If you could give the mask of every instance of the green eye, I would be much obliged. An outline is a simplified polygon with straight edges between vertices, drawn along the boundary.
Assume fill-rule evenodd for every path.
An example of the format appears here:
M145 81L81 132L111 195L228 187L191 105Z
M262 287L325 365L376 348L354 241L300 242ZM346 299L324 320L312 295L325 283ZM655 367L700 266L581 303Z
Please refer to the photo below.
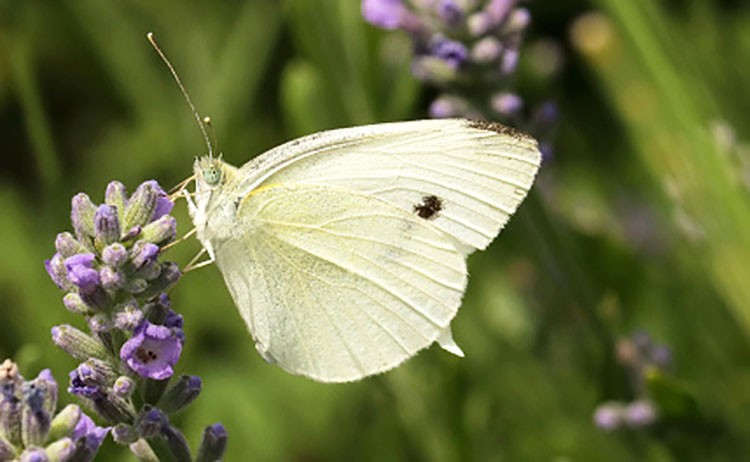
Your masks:
M221 180L221 170L215 167L210 167L203 170L203 177L207 184L211 186L217 185Z

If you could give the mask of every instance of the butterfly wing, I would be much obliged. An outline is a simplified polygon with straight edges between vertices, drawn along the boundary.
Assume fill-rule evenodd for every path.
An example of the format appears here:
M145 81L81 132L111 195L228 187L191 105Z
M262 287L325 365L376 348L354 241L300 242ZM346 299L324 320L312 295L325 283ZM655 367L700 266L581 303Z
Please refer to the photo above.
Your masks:
M234 210L232 220L220 219L202 235L216 251L216 261L262 356L291 372L330 382L354 380L390 369L436 341L451 352L462 354L450 336L450 322L457 312L466 283L465 256L494 239L525 196L538 169L541 157L534 139L496 124L456 120L432 120L367 126L324 132L289 142L261 156L237 170L231 187L216 196L223 210Z
M455 247L450 238L426 221L379 198L336 187L304 184L278 184L259 188L246 196L238 206L234 237L216 245L216 262L223 274L232 295L255 340L259 352L270 362L275 362L287 371L325 382L351 381L390 369L450 332L449 325L458 310L466 282L465 258Z
M457 119L442 119L382 124L329 131L307 136L280 146L241 167L240 173L243 178L241 189L248 192L264 184L315 184L339 187L382 199L405 211L413 212L423 205L424 199L434 197L440 201L441 210L430 217L432 224L452 238L460 251L466 255L477 249L484 249L500 231L525 197L540 165L541 155L533 138L498 124Z

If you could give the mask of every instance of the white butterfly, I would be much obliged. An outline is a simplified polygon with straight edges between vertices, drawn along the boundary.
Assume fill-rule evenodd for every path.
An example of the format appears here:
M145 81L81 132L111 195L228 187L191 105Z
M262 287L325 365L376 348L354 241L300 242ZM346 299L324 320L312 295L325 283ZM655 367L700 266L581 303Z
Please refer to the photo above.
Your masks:
M321 132L282 145L237 168L210 156L197 159L194 166L196 190L189 207L199 240L217 265L262 357L290 372L324 382L352 381L393 368L435 342L455 355L464 356L452 337L450 325L459 308L467 281L466 256L489 245L524 199L539 167L541 157L535 139L495 123L444 119L373 125Z

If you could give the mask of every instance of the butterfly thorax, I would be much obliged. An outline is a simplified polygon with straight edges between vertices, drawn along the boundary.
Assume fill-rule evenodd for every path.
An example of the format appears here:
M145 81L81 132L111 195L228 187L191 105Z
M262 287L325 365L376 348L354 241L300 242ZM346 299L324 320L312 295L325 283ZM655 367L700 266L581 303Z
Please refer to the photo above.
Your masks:
M211 257L215 258L214 249L216 243L228 237L231 233L236 208L231 196L237 185L237 168L211 156L205 156L197 159L194 164L195 184L194 202L190 205L190 214L194 224L198 238Z

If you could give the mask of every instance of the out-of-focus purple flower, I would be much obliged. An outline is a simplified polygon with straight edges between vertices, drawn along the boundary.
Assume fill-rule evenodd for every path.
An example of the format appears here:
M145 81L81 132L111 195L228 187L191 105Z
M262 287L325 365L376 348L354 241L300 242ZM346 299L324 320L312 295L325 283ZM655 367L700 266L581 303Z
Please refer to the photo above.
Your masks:
M625 408L624 415L624 419L627 424L632 427L637 428L648 426L656 420L657 414L656 410L651 402L647 400L638 400L631 403Z
M365 20L374 25L386 29L408 28L416 26L420 21L413 12L409 10L402 0L363 0L362 5L362 13Z
M93 291L100 283L99 272L94 267L95 255L92 253L85 253L72 256L64 260L64 262L70 282L80 288L84 293Z
M451 68L456 69L458 68L467 61L469 54L465 45L460 42L444 38L435 38L430 45L430 54L446 62Z
M518 0L490 0L483 11L491 18L494 26L498 25L506 20L509 14L516 4Z
M509 93L501 93L493 96L491 103L493 109L497 112L504 115L511 116L518 114L523 109L523 101L521 97L515 94Z
M604 430L611 431L620 427L623 422L623 411L621 403L608 402L600 405L595 410L593 419L596 426Z
M140 376L157 380L165 380L174 374L173 367L179 358L182 348L182 342L172 329L145 321L135 332L132 338L125 342L120 351L120 358L134 371Z
M502 43L497 38L490 36L483 38L475 43L471 50L471 58L478 63L489 63L497 60L503 49Z
M650 354L650 358L655 365L661 368L669 368L672 363L672 354L670 348L665 345L655 345Z
M516 71L518 64L520 55L518 50L514 48L511 48L504 51L502 55L500 66L500 73L504 76L508 76L512 74Z
M441 0L438 8L438 12L440 17L444 22L450 26L453 26L457 24L462 20L464 16L464 12L462 8L457 4L455 0Z

